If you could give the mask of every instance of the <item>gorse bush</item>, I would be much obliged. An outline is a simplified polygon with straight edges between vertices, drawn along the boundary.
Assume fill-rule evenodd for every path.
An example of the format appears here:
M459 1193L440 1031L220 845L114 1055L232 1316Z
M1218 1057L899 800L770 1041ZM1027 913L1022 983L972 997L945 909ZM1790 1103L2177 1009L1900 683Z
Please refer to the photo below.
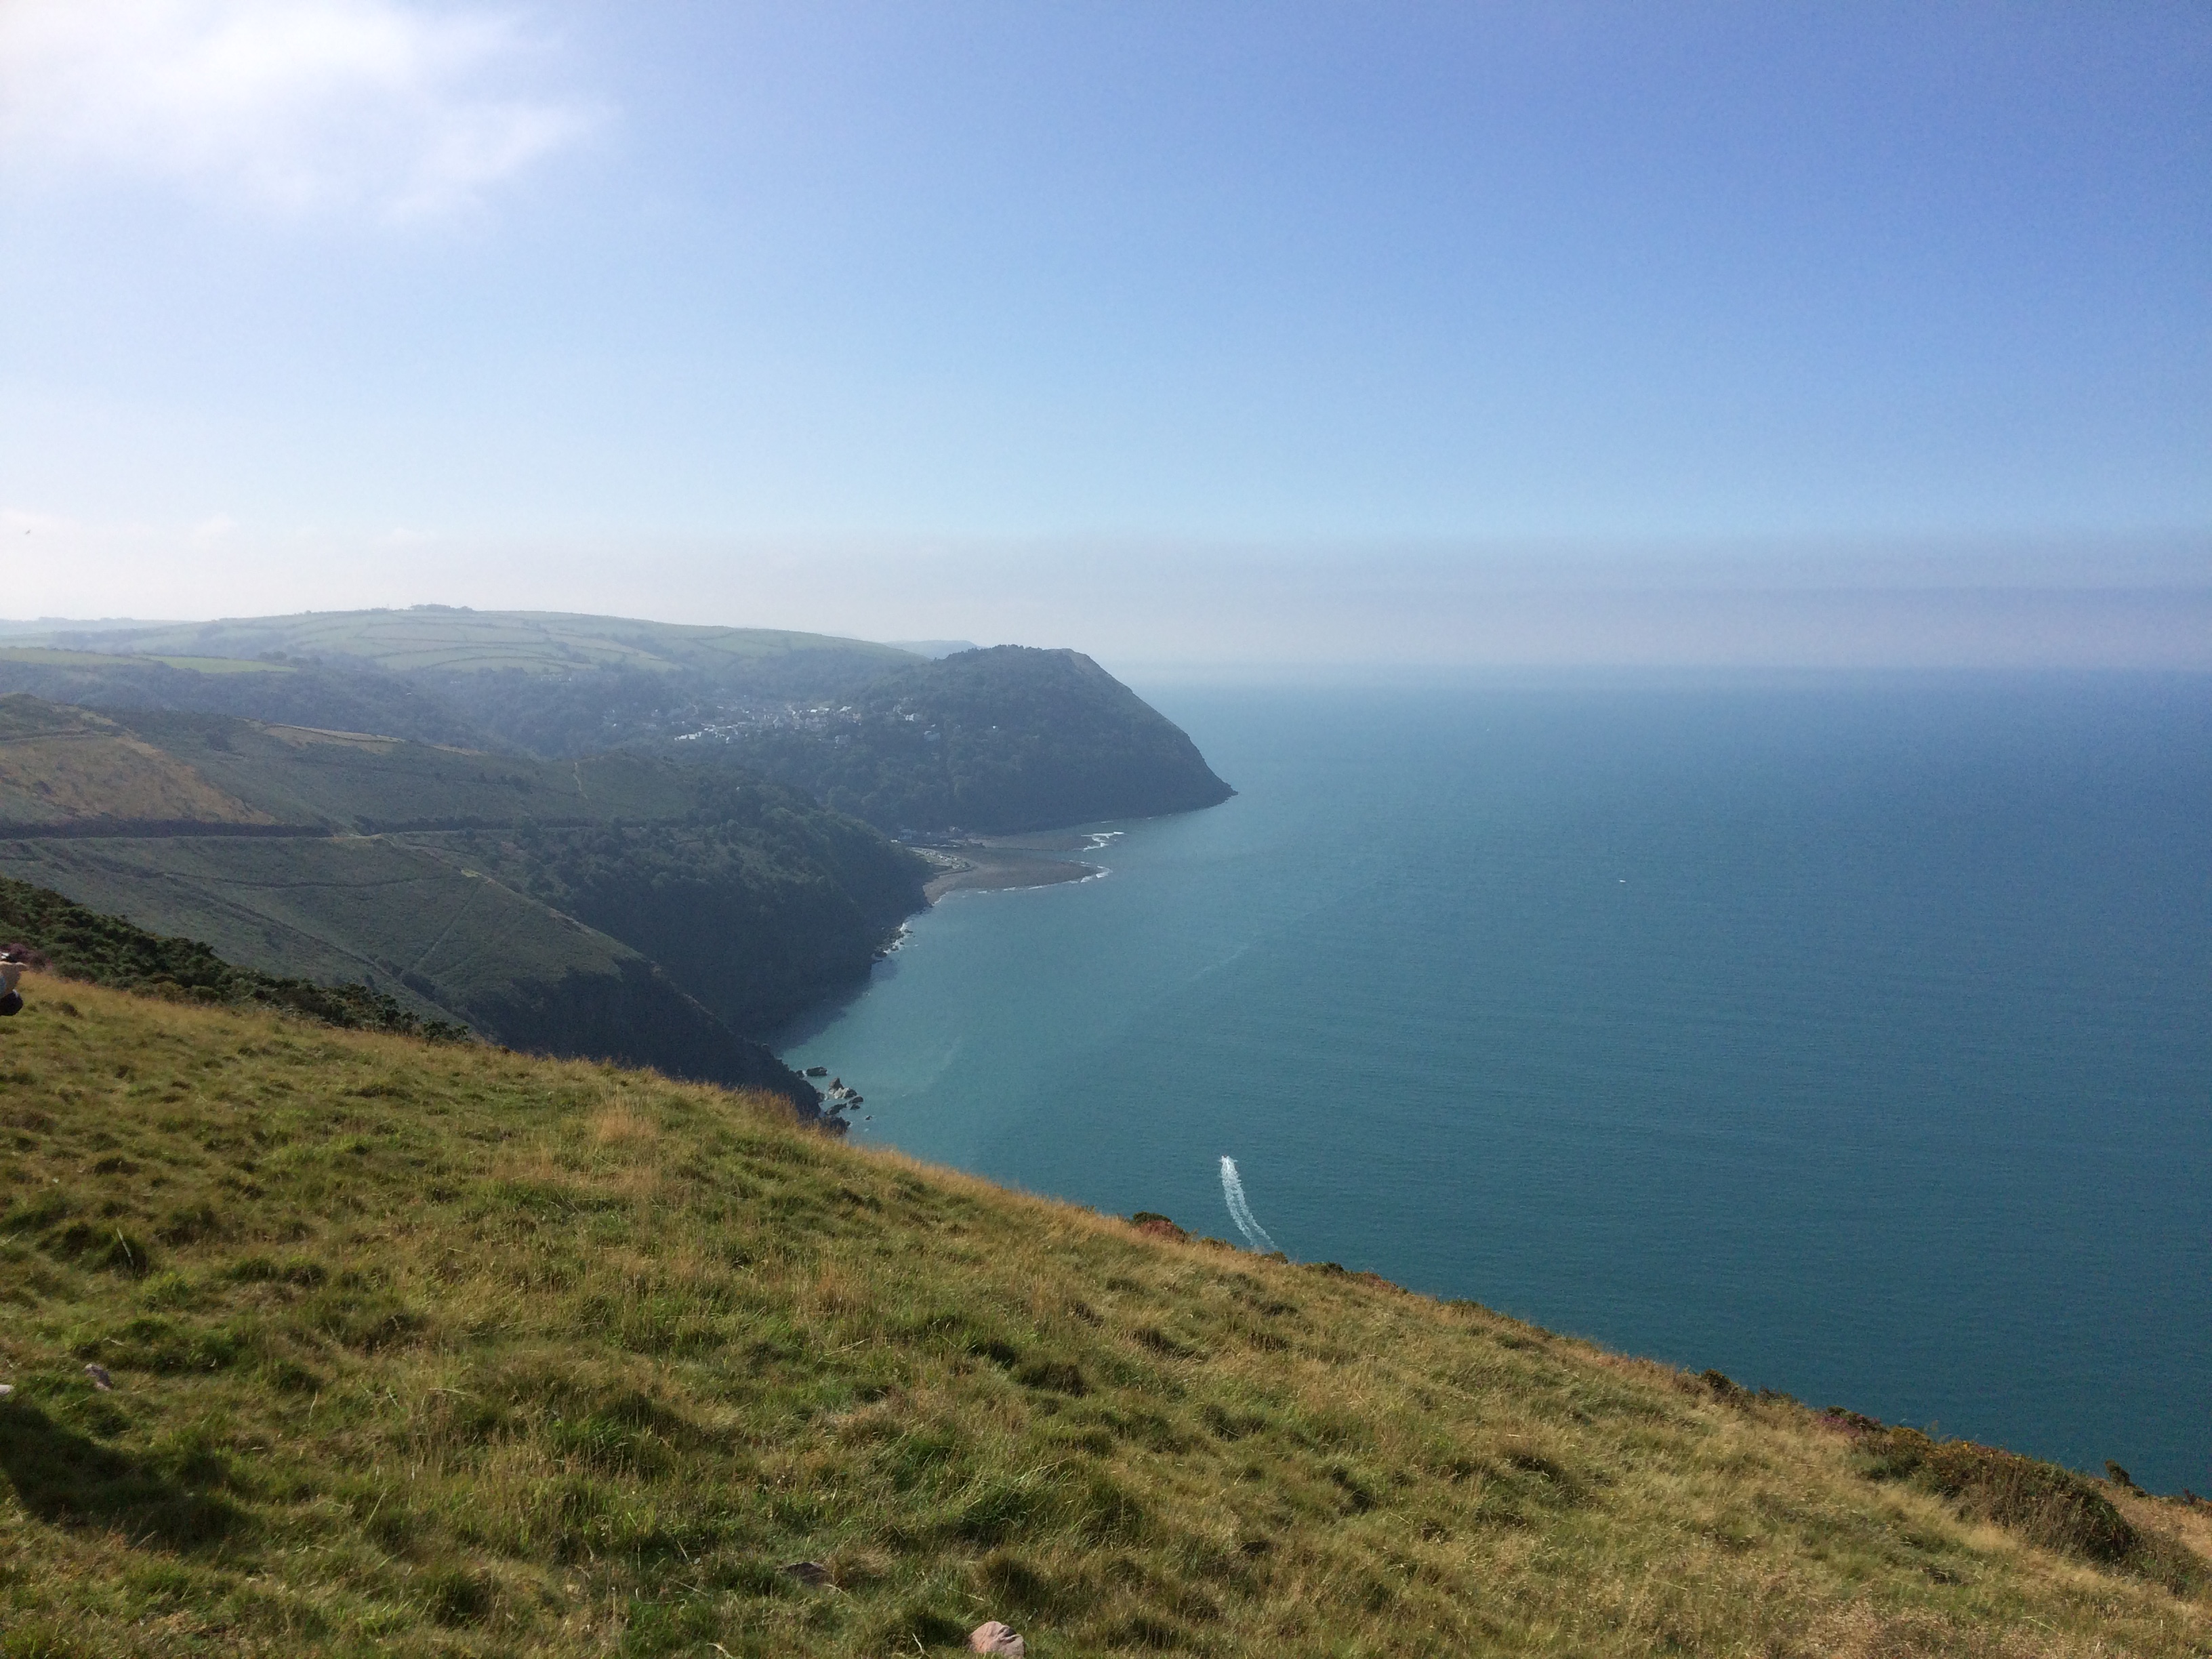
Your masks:
M1962 1514L2001 1525L2044 1547L2094 1563L2129 1570L2186 1592L2202 1588L2206 1581L2205 1564L2162 1534L2140 1530L2123 1516L2107 1491L2131 1492L2132 1483L2116 1480L2107 1489L2074 1471L1972 1442L1939 1439L1908 1427L1882 1427L1863 1419L1862 1456L1864 1471L1877 1480L1907 1480L1955 1502Z

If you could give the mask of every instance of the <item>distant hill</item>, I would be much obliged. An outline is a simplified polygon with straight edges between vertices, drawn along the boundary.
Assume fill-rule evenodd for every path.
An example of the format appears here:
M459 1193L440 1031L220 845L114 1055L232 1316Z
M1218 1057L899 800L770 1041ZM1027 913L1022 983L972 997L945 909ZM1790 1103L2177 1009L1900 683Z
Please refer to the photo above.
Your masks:
M824 656L867 661L881 669L899 664L910 653L866 641L781 630L682 624L556 612L489 611L428 604L404 609L249 617L99 632L95 648L158 656L348 659L398 673L568 673L586 669L719 672ZM48 636L56 646L72 643L67 629Z
M32 619L0 620L0 638L19 637L47 638L64 631L76 638L115 631L164 628L174 624L155 619L118 618L76 619L58 617L43 617Z
M672 624L627 618L423 605L404 610L322 613L76 632L64 628L0 649L0 688L100 707L190 709L570 758L630 744L654 742L720 720L755 719L790 700L842 696L919 657L888 645L783 630Z
M271 974L328 983L358 980L396 998L422 1018L459 1021L513 1047L655 1065L676 1075L773 1087L811 1103L814 1093L746 1037L860 977L902 916L921 907L927 866L872 830L785 787L627 752L559 763L177 712L100 714L13 695L0 702L0 872L155 931L205 941L227 958Z
M889 831L1006 833L1192 810L1217 804L1234 792L1212 771L1188 736L1081 653L1007 646L966 652L885 675L842 707L804 725L734 733L723 744L727 755Z
M1232 793L1185 736L1088 658L1074 652L915 641L912 650L823 635L572 615L418 608L252 618L42 637L0 646L0 691L14 690L111 711L202 712L569 761L623 749L752 767L891 833L1007 832L1202 808Z
M196 1007L40 980L0 1040L0 1650L14 1659L108 1656L942 1656L988 1619L1016 1626L1037 1659L1099 1656L1761 1656L1767 1659L2190 1659L2212 1644L2212 1511L2109 1480L1605 1351L1465 1302L1441 1303L1329 1263L1296 1263L1023 1194L805 1132L777 1103L625 1072Z

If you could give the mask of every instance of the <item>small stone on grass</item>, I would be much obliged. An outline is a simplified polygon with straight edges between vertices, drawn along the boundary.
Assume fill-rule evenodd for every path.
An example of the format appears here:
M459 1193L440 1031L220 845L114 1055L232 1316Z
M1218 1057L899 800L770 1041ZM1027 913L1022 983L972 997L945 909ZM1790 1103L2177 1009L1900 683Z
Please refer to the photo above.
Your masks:
M1025 1659L1025 1644L1023 1638L1002 1622L991 1620L977 1627L969 1633L969 1645L971 1651L981 1654L1001 1656L1006 1659Z

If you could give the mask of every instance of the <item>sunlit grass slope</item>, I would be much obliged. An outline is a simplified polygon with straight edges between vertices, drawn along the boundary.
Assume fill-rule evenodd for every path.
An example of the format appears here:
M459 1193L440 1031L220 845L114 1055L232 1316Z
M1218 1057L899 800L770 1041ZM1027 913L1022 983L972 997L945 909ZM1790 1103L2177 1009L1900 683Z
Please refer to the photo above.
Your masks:
M274 822L270 815L228 794L185 763L157 749L101 714L18 695L0 697L0 824L51 824L81 819L120 818L264 825Z
M2201 1511L2083 1481L2063 1490L2119 1524L2109 1565L1966 1518L1881 1432L1330 1270L1254 1259L811 1136L767 1101L603 1067L343 1033L43 981L0 1041L0 1638L5 1655L228 1653L904 1654L947 1646L987 1616L1022 1628L1034 1654L2184 1654L2212 1651L2195 1555L2210 1544Z

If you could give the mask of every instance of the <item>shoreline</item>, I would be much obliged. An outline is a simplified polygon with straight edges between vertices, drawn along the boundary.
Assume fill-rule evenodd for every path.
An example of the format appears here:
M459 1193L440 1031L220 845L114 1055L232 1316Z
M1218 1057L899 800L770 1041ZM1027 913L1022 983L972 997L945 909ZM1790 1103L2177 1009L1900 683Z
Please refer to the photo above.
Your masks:
M923 896L933 906L949 893L1014 890L1092 879L1107 873L1105 866L1055 856L1055 853L1095 849L1102 842L1100 836L1056 832L1041 835L977 838L942 846L920 846L913 848L942 871L926 884Z

